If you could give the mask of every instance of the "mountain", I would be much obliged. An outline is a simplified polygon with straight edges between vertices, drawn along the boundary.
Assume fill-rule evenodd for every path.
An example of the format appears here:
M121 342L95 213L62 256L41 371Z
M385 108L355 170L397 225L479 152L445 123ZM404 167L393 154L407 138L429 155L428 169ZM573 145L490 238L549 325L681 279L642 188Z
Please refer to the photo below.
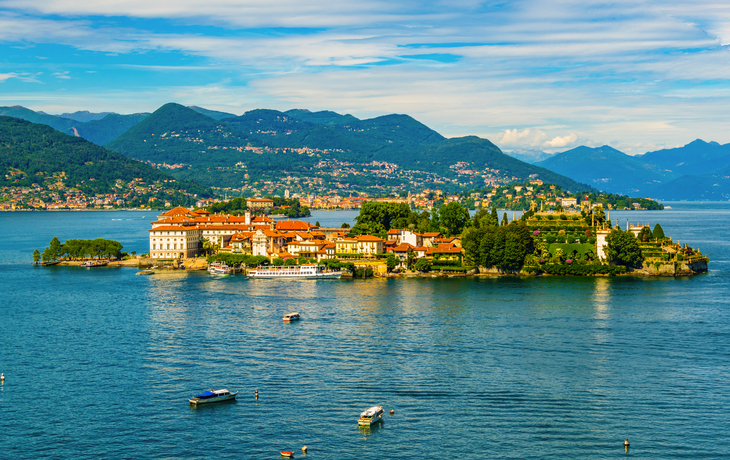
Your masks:
M212 166L226 163L237 152L251 144L247 137L233 130L226 124L213 119L194 110L175 103L167 103L152 114L117 138L105 145L109 149L135 159L150 161L156 163L180 163Z
M657 185L676 178L678 174L644 162L608 146L594 148L582 146L557 154L546 160L536 163L539 166L608 192L632 195L647 193Z
M227 118L232 118L237 116L231 113L217 111L211 110L196 106L189 106L189 108L197 112L207 116L215 120L219 120Z
M84 123L76 125L66 134L73 134L84 138L98 145L102 146L114 140L150 115L147 113L142 113L123 115L114 113L110 113L100 120L94 120Z
M656 186L651 192L651 196L656 199L675 201L726 201L730 200L730 166L712 173L697 175L685 175L666 183Z
M35 123L45 124L59 131L64 132L71 130L74 125L79 123L76 120L69 119L34 111L21 106L13 106L11 107L0 107L0 116L6 116L13 117L29 121Z
M554 153L550 153L544 152L540 150L522 149L515 149L517 150L508 151L504 152L508 155L519 160L530 164L534 164L538 162L543 161L555 155Z
M88 111L79 111L71 113L64 113L57 116L64 118L70 119L81 122L87 122L97 120L101 120L112 112L93 113Z
M730 166L730 144L721 145L716 142L708 142L698 139L682 147L649 152L636 158L646 163L655 165L660 168L668 170L679 175L703 175Z
M316 124L327 125L339 125L346 124L358 121L356 117L348 114L342 115L332 111L326 111L312 112L306 109L292 109L285 112L285 114L298 119Z
M177 191L173 177L157 169L124 156L105 149L83 139L66 135L46 125L33 123L16 118L0 116L0 170L3 174L0 178L0 186L15 187L30 187L34 184L56 190L60 190L59 185L66 183L65 187L77 188L88 194L119 193L118 182L166 183L165 189ZM195 194L206 192L198 186L188 184Z

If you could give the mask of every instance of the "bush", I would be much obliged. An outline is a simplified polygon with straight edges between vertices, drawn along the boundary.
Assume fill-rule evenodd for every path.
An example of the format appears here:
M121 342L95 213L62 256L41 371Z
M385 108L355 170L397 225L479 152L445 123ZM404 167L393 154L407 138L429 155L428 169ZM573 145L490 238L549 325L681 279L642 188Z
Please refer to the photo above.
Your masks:
M614 276L618 274L622 274L627 272L627 268L623 266L591 264L583 264L585 265L575 264L566 265L560 264L548 264L541 267L546 273L554 275L566 275L587 276L600 274L604 274Z
M560 214L559 218L561 219L559 220L566 220L569 218L564 214Z

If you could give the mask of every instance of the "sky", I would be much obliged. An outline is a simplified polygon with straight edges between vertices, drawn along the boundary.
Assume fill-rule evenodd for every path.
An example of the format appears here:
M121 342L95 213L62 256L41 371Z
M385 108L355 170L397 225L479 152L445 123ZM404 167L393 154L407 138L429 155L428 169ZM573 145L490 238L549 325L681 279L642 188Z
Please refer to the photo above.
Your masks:
M126 113L151 112L169 101L239 114L256 108L330 110L364 119L392 113L407 114L448 137L472 135L488 138L504 150L563 151L581 145L609 145L631 155L683 145L697 139L730 143L730 2L713 1L515 1L315 0L311 1L185 0L0 0L0 106L18 105L55 114L80 110Z

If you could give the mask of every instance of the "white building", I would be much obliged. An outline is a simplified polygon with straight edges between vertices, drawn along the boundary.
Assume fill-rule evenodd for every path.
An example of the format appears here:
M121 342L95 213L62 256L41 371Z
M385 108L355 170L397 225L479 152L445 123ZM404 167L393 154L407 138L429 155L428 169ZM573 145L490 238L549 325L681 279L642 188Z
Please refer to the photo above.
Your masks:
M159 226L149 230L150 244L150 258L161 259L168 259L191 258L198 255L200 248L200 240L202 236L202 232L200 228L190 226L186 227L178 226Z

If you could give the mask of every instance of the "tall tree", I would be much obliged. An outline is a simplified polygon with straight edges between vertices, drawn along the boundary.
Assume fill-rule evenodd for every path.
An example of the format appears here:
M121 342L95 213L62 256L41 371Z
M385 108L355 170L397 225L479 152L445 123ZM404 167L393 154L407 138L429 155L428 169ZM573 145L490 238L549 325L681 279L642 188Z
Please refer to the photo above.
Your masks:
M641 267L644 259L637 240L631 232L625 232L617 228L607 234L606 241L607 243L606 254L609 260L618 265L637 268Z
M39 250L37 249L36 248L33 252L32 257L33 255L33 260L34 264L37 264L41 258L41 254Z
M462 207L460 203L456 202L451 202L439 208L439 215L441 224L445 229L448 236L461 234L464 228L469 222L470 218L468 209Z
M653 238L656 239L660 240L665 238L665 235L662 228L660 224L657 223L654 228L652 234Z

